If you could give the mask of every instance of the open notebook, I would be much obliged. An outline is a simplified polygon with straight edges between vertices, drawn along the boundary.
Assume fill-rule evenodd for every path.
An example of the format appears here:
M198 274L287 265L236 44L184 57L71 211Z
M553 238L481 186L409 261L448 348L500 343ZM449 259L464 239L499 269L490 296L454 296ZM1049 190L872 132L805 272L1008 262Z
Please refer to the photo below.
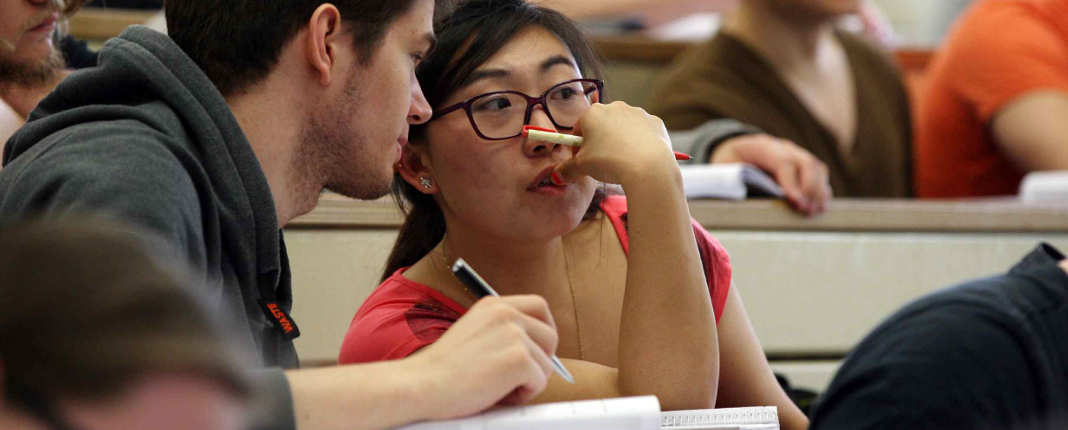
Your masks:
M471 417L455 420L427 422L402 427L397 430L606 430L661 430L665 429L686 430L725 430L729 429L746 430L779 430L777 407L761 407L662 412L656 396L643 396L612 399L566 402L498 409Z

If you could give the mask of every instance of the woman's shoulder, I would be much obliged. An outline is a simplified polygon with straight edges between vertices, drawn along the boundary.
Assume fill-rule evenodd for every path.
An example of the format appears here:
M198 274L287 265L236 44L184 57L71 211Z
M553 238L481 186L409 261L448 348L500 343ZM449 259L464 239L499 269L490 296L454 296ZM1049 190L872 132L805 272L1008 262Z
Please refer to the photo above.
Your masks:
M343 341L339 363L358 363L403 358L422 347L432 343L466 312L465 308L428 286L403 277L404 269L400 269L380 284L361 306L352 321Z
M360 318L361 314L384 310L394 310L402 308L406 309L429 303L441 305L432 307L443 313L453 313L461 315L466 312L466 308L429 286L405 277L404 274L407 268L401 268L380 284L364 302L357 313L356 318Z
M705 274L708 281L712 301L717 321L721 316L733 276L729 255L721 243L695 219L691 218L691 224ZM625 196L619 195L608 195L600 203L600 207L606 218L612 225L625 254L629 256L629 247L627 207L627 200Z
M603 198L599 205L602 212L615 228L616 232L624 243L625 249L628 237L627 233L628 229L628 205L626 195L608 195ZM699 240L709 242L713 251L726 257L726 251L715 237L709 232L696 220L691 217L691 223Z

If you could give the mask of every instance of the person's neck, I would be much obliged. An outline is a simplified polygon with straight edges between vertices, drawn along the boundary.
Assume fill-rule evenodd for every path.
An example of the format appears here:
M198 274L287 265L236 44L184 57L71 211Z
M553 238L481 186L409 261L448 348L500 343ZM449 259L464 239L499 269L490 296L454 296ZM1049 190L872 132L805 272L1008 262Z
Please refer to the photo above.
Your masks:
M776 68L788 70L805 67L812 67L827 50L835 45L833 19L801 16L784 16L781 7L769 3L780 0L751 0L742 3L726 20L723 30L741 39L771 62Z
M303 106L287 87L277 82L273 76L257 84L253 90L226 97L226 101L237 120L264 172L273 198L279 229L295 218L314 209L320 190L305 190L297 185L306 182L298 178L293 168L300 137Z
M40 102L44 98L54 90L55 88L70 72L69 70L61 70L56 72L55 76L43 82L32 85L19 85L0 82L0 99L20 115L23 119L27 118Z
M562 236L547 241L527 242L515 242L487 236L482 232L456 225L450 225L442 245L448 264L454 263L457 258L462 258L501 295L530 294L537 294L545 296L549 289L559 285L561 276L567 276ZM448 272L449 268L442 267L449 279L453 278Z

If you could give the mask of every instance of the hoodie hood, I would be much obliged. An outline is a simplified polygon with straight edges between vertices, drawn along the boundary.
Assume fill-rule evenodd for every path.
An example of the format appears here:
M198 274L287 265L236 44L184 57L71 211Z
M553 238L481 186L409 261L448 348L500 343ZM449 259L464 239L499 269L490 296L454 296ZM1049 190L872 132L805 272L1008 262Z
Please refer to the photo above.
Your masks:
M204 269L209 292L233 313L244 313L249 330L246 344L261 355L264 364L294 367L298 364L294 344L271 328L260 308L262 300L274 301L287 313L292 307L291 281L284 243L268 181L250 145L224 98L198 66L167 35L136 25L106 43L100 51L97 67L81 70L67 77L30 115L28 123L10 139L4 151L4 170L0 172L0 209L13 213L45 205L56 208L71 207L117 212L157 228L171 244L183 249L195 268ZM150 196L138 199L118 193L137 183L136 192ZM62 191L83 189L83 196ZM146 170L147 165L169 170Z
M257 259L261 270L278 270L280 265L277 215L265 175L236 119L216 87L200 69L168 36L143 26L131 26L118 37L108 40L100 51L97 66L76 72L63 81L31 114L26 125L9 140L3 157L6 165L52 134L77 125L100 121L136 120L186 146L191 145L210 180L220 207L239 219L244 228L242 243L257 243Z

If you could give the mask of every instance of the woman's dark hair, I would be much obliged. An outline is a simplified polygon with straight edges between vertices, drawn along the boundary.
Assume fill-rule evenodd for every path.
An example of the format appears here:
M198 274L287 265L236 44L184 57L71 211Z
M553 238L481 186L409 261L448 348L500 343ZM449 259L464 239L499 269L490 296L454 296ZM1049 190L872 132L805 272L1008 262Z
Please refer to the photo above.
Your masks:
M438 41L436 47L421 64L416 75L431 108L439 109L447 98L462 87L469 76L507 44L520 31L531 26L542 27L557 36L571 52L582 75L586 77L601 77L600 57L589 42L588 37L573 21L556 11L530 4L523 0L468 0L460 3L435 24L435 31ZM393 186L393 194L406 218L386 265L382 280L386 279L398 269L412 265L432 250L444 237L446 227L444 217L432 196L420 192L396 175ZM425 142L426 125L412 125L410 132L410 143ZM594 215L601 195L599 191L587 213L587 217Z

